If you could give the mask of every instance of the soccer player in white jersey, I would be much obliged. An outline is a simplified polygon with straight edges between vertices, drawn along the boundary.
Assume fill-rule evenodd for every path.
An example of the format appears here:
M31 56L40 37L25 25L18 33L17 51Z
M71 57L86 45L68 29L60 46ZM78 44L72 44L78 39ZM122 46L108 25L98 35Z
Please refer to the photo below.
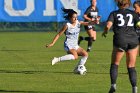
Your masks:
M52 61L52 65L57 64L55 63L61 62L67 60L73 60L78 59L78 56L82 56L82 57L78 64L75 69L79 66L78 65L85 65L86 62L88 57L88 53L82 48L78 45L78 38L80 30L80 26L81 24L84 25L94 24L94 22L88 22L78 21L77 18L77 12L72 9L64 9L63 7L64 17L66 21L67 19L67 21L60 31L59 32L54 38L52 42L53 43L51 43L45 46L48 48L48 47L52 47L56 42L60 36L64 33L65 33L66 38L64 42L64 48L67 52L69 54L59 57L54 57L54 59Z

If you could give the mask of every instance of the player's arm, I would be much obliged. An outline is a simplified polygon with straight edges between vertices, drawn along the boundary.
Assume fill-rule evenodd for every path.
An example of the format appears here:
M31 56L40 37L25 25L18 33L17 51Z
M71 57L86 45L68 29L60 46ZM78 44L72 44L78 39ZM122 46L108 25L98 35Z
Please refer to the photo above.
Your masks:
M102 34L103 37L107 37L106 36L108 32L112 26L113 25L112 21L108 21L106 25Z
M84 16L84 20L85 19L89 21L94 21L94 19L88 17L87 14L84 14L83 18Z
M82 25L92 25L96 24L96 21L84 22L85 21L80 21L78 22Z
M101 16L98 16L95 20L94 18L90 18L86 15L88 14L84 14L84 19L89 20L87 21L92 21L97 24L99 24L99 23Z
M54 45L61 35L66 31L67 27L67 25L64 25L57 35L55 36L53 40L50 44L46 45L46 47L50 47Z
M101 16L98 16L95 21L96 21L96 24L99 24L100 22Z

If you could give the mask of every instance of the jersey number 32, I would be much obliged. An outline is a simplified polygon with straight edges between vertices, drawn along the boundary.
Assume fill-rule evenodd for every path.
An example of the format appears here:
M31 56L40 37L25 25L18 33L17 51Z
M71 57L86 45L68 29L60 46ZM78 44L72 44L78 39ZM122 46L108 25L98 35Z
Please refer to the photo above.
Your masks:
M131 14L127 14L126 17L125 17L127 20L124 19L124 16L122 14L117 14L118 20L119 21L118 26L124 26L126 24L127 26L134 26L134 23L133 23L133 16ZM125 23L126 21L127 23ZM128 20L128 21L127 21Z

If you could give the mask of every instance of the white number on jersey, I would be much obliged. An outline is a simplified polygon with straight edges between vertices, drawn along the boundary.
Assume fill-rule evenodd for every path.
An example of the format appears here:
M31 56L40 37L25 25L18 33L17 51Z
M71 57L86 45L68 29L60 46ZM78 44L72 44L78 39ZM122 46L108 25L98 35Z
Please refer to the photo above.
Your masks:
M127 14L126 16L128 19L127 27L128 26L134 26L133 20L133 16L131 14ZM125 22L124 17L122 14L117 14L118 20L121 22L117 25L120 26L124 26Z

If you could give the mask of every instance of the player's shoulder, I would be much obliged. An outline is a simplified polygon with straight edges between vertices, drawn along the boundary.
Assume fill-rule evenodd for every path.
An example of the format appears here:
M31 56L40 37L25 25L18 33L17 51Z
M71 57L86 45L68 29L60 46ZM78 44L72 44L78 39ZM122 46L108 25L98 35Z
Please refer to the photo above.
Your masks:
M69 26L69 22L65 21L66 22L63 22L62 26L64 27L68 27Z
M92 7L93 6L88 6L87 9L91 9Z
M129 13L134 14L136 13L132 10L128 9L117 9L119 10L115 10L110 13L115 14L126 14Z
M88 7L87 7L86 11L88 11L92 9L92 7L90 6Z
M133 14L135 14L137 13L133 10L127 9L125 10Z
M80 26L82 21L77 20L76 23L79 28Z
M127 12L128 10L127 15L128 13L131 14L135 17L138 17L138 15L135 11L128 9L127 8Z
M66 21L65 24L66 25L70 25L71 24L70 21Z
M117 10L113 10L115 11L110 12L110 15L113 15L119 12Z

